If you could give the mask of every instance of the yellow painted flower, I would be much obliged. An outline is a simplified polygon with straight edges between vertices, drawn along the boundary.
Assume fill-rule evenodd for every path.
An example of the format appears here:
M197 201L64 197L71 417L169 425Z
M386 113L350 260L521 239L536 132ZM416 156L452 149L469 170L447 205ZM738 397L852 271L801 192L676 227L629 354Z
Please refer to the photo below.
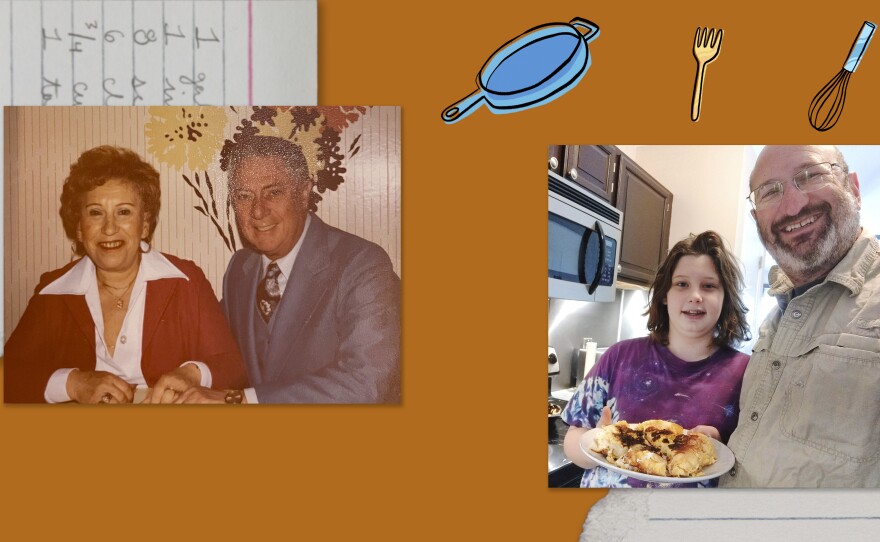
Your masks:
M180 169L184 166L191 171L204 170L213 162L223 145L225 129L228 121L224 107L196 106L168 107L150 107L145 129L149 152L161 162Z

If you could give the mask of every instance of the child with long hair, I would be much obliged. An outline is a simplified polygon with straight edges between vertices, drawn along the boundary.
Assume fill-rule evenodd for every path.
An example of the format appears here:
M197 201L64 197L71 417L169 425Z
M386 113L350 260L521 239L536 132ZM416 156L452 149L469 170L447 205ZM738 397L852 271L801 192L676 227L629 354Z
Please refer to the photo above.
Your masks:
M749 357L732 348L750 336L740 292L744 283L736 259L726 248L720 236L711 230L680 241L673 247L660 267L652 284L648 312L648 337L621 341L608 349L586 376L562 414L563 420L570 426L565 438L565 453L572 461L586 469L580 487L716 487L717 479L699 483L663 484L642 481L607 470L596 463L579 448L580 438L587 430L623 420L633 423L654 419L668 420L726 442L737 423L742 379Z

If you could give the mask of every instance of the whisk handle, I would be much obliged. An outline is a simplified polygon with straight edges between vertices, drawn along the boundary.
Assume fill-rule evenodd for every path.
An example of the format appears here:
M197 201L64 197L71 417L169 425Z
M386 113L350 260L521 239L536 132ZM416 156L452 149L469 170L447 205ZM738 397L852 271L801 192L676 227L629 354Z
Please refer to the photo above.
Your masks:
M848 57L844 64L843 69L851 72L855 71L873 35L876 25L866 20L861 28L860 32L854 42Z

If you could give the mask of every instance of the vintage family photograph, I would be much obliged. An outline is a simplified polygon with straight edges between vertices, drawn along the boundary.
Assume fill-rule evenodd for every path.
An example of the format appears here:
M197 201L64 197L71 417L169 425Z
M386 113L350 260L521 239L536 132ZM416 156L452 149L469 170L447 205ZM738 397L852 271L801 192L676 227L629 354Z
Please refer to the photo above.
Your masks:
M383 106L255 107L165 106L161 107L7 107L4 111L4 399L5 403L170 404L400 403L400 320L401 235L400 108Z

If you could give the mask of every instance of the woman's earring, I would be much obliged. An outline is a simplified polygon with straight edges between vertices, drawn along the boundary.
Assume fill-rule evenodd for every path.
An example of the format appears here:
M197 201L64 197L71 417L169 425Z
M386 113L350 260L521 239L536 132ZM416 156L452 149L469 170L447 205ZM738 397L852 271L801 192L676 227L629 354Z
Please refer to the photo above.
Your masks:
M143 240L140 243L140 251L143 253L149 253L152 249L151 244L145 240L141 239Z

